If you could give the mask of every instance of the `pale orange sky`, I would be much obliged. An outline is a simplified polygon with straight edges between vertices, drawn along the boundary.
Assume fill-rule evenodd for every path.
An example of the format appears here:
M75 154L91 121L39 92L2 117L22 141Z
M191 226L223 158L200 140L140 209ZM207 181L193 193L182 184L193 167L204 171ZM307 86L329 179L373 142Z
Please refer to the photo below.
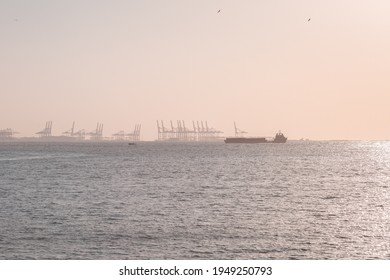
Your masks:
M390 139L390 78L390 1L362 1L272 0L220 1L205 0L189 1L176 0L158 1L23 1L0 1L0 129L9 127L21 132L21 136L32 136L44 127L46 121L53 120L53 133L58 136L76 121L76 129L94 130L97 122L104 123L104 135L108 136L120 130L132 130L136 123L142 124L142 137L146 140L157 139L156 120L185 120L188 127L195 120L207 120L209 125L225 132L225 136L234 135L233 122L252 136L272 136L280 129L291 139Z

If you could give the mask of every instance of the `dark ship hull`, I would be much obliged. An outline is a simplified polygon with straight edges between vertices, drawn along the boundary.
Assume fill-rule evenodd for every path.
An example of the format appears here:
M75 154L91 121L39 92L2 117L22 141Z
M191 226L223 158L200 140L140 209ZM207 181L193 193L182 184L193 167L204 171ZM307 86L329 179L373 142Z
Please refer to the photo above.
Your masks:
M238 143L236 144L243 143L253 144L258 143L286 143L287 139L283 134L279 132L279 133L276 134L275 138L271 139L268 139L264 137L247 137L249 138L243 137L235 137L227 138L223 141L226 143Z

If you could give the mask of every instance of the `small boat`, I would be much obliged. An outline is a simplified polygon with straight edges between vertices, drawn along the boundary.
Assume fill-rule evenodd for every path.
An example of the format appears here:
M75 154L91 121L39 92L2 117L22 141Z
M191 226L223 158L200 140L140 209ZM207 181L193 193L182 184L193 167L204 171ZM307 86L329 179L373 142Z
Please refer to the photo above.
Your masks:
M128 145L136 145L136 143L134 142L129 142Z

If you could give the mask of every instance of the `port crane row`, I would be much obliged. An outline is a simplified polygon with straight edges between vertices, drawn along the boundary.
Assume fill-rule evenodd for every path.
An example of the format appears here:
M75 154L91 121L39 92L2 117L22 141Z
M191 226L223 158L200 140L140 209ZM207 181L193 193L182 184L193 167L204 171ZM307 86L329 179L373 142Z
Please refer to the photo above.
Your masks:
M135 141L140 141L141 139L140 132L141 134L141 125L136 123L134 130L130 132L124 132L123 130L117 133L113 134L111 138L107 138L103 137L103 124L98 122L94 130L88 132L87 130L83 129L75 130L75 122L73 122L72 127L68 130L63 132L61 136L53 136L52 133L53 121L47 121L43 129L35 133L39 139L43 139L47 138L61 140L71 139L78 140L87 140L85 139L94 140L121 140L128 141L126 140ZM9 128L5 129L0 129L0 140L14 139L16 134L19 133Z
M220 134L224 132L213 128L209 128L207 121L203 122L195 121L192 122L192 129L186 127L185 122L179 120L176 122L176 126L174 126L172 121L170 121L170 128L167 128L162 120L160 122L157 120L158 141L208 141L221 139Z
M157 141L210 141L222 139L221 135L223 132L217 129L209 127L208 122L206 121L192 121L192 126L188 127L183 120L177 120L176 122L170 121L168 127L165 125L163 120L157 120ZM70 129L63 132L61 136L53 136L52 133L53 121L47 121L44 128L36 133L39 138L56 137L70 138L80 140L112 140L135 141L141 141L141 124L136 124L133 130L129 132L122 130L107 138L103 136L103 123L97 123L95 130L88 131L84 129L75 130L75 123L74 121ZM0 139L12 139L19 133L9 128L6 129L0 129ZM235 136L242 136L248 132L238 129L234 121Z
M7 129L0 129L0 139L12 139L14 136L15 135L19 133L15 131L10 128L5 128Z
M83 129L76 131L74 130L75 124L75 122L73 122L72 128L62 133L64 134L61 135L71 137L75 137L81 140L85 140L88 135L90 140L102 140L104 139L103 134L103 124L101 123L97 123L96 129L90 132L86 132L86 131L87 130ZM128 133L122 130L112 135L113 136L113 140L121 140L140 141L141 124L136 124L134 129L132 132L128 132Z

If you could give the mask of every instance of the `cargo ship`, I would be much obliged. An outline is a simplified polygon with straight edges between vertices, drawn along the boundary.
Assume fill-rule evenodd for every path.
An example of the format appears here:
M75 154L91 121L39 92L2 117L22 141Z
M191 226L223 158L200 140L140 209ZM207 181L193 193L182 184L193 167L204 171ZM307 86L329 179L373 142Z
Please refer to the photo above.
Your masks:
M275 136L274 138L258 137L233 137L227 138L223 141L226 143L251 143L249 144L256 143L286 143L287 139L283 134L279 131Z

